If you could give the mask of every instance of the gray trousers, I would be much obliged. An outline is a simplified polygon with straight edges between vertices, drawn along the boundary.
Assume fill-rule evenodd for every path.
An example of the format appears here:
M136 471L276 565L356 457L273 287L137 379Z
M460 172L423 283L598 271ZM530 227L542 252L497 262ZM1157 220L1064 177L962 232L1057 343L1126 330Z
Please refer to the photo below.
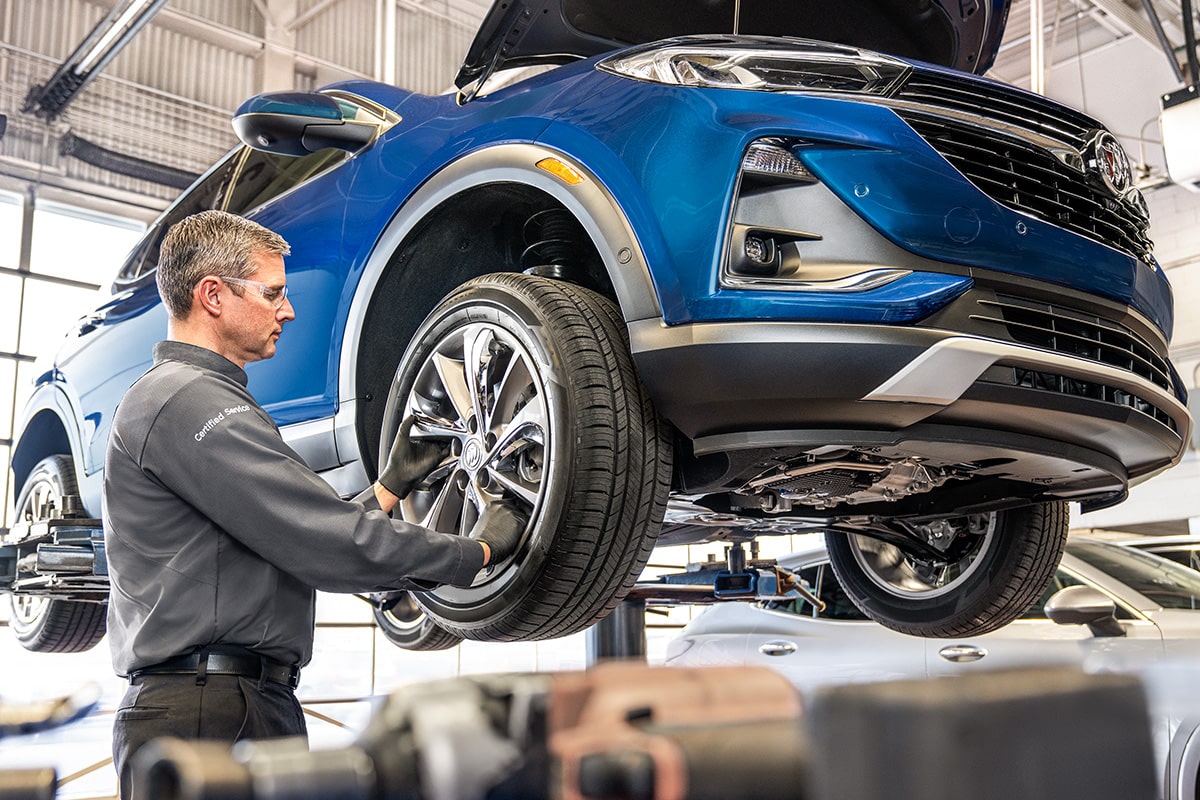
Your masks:
M113 730L113 756L122 800L137 798L130 761L141 746L152 739L167 736L188 740L204 739L224 741L231 745L237 740L308 735L301 707L292 689L282 684L237 676L208 674L204 685L197 685L195 675L144 675L132 680L116 712Z

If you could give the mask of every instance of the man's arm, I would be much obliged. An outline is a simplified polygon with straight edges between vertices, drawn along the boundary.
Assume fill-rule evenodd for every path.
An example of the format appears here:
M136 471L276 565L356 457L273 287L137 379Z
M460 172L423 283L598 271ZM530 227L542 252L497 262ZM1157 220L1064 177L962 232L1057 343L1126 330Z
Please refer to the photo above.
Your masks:
M399 502L400 498L377 481L372 485L371 489L381 510L390 514L394 507ZM484 566L488 565L491 561L491 550L487 542L483 541L478 541L484 550Z
M233 537L271 563L319 589L345 592L411 588L413 580L469 585L485 560L485 547L468 537L443 534L395 519L364 504L344 501L283 442L272 422L257 405L247 407L247 398L232 385L215 379L197 381L166 403L148 438L142 468ZM394 492L380 498L393 508L396 502Z

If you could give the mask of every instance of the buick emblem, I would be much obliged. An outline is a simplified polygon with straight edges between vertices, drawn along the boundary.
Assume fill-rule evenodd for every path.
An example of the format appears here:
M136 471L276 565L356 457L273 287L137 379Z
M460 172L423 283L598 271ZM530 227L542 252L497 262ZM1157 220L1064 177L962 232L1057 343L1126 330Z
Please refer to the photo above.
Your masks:
M1113 194L1119 197L1124 195L1132 184L1132 172L1129 161L1124 149L1115 136L1106 131L1098 130L1091 138L1085 152L1085 165L1090 175L1099 181Z
M464 447L461 458L461 462L468 471L475 471L480 467L484 459L484 452L479 442L475 439L468 439Z

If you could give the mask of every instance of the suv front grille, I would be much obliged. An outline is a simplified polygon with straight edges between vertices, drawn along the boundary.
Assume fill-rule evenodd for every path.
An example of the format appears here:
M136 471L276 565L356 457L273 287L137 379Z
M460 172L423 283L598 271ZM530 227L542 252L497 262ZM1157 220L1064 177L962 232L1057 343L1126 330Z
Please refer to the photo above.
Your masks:
M981 190L1001 204L1108 245L1136 258L1148 257L1152 248L1145 209L1117 198L1103 188L1092 184L1084 173L1060 159L1042 143L1049 139L1064 144L1062 149L1082 153L1092 132L1100 126L1084 116L1030 95L981 82L969 83L947 76L914 75L895 97L905 103L895 111L922 137Z
M1012 385L1070 396L1100 401L1105 403L1131 408L1153 419L1178 435L1179 431L1176 423L1165 410L1138 396L1120 388L1090 381L1086 381L1052 373L1021 368L1013 368L1011 381Z
M964 116L995 127L1025 130L1081 148L1091 131L1101 127L1098 122L1081 113L1034 94L984 81L967 79L941 74L915 72L895 95L899 99Z
M1096 316L1058 306L998 295L995 300L979 299L980 312L972 315L973 319L1003 325L1011 340L1056 353L1077 357L1135 374L1151 382L1168 392L1174 392L1170 368L1166 359L1143 339L1127 327Z
M998 295L995 300L979 299L980 312L970 316L973 320L1002 325L1011 340L1056 353L1077 357L1136 374L1173 394L1173 384L1168 362L1143 339L1127 327L1096 316L1058 306ZM1104 402L1134 409L1151 418L1178 434L1178 426L1167 411L1144 398L1114 386L1026 368L1006 368L997 373L1005 372L1010 376L1006 381L1018 386Z

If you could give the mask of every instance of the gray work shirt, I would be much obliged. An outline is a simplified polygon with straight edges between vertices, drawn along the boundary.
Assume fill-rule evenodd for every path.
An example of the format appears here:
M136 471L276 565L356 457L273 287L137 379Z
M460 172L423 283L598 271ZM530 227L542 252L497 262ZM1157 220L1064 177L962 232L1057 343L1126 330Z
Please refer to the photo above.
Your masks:
M469 538L438 533L388 517L369 490L351 501L343 500L282 440L277 426L246 390L247 376L241 368L213 351L171 340L155 345L155 365L129 389L116 410L104 468L105 538L111 585L107 625L115 671L121 675L189 652L195 647L214 643L243 646L275 661L304 665L312 658L315 591L358 592L431 587L414 581L469 585L483 565L483 546Z

